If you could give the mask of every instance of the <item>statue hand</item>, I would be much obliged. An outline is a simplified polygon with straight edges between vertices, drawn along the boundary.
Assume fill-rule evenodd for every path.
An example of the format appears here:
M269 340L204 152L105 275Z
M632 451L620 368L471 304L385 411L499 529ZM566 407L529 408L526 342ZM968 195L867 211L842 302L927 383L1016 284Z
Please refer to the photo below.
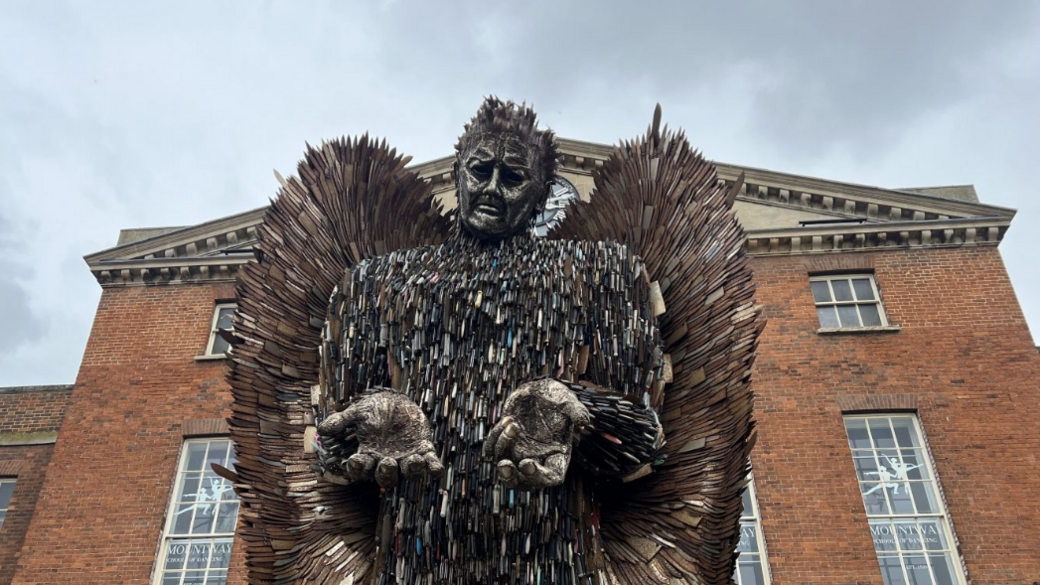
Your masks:
M381 487L390 488L397 483L399 476L414 479L427 475L437 477L443 474L444 469L434 451L428 419L421 409L405 395L388 390L366 395L349 406L343 411L332 414L317 427L321 437L337 438L354 433L359 449L342 464L344 474L353 482L375 480Z
M485 457L496 459L499 479L505 486L525 490L551 487L561 485L569 465L576 431L582 430L591 423L589 412L568 387L554 380L542 379L525 384L512 393L505 403L501 419L491 430L484 444Z

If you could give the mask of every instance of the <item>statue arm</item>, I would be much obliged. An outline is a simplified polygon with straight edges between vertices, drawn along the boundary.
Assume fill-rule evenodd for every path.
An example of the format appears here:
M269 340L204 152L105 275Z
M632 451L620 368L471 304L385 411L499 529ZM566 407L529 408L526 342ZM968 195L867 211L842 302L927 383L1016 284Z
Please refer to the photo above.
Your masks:
M502 415L485 442L485 454L498 462L499 478L506 486L527 489L550 487L562 483L573 454L587 471L628 481L650 474L665 440L657 413L650 407L651 397L663 391L663 361L656 320L652 315L649 284L639 258L627 257L624 247L609 244L596 247L583 275L577 279L579 296L585 301L584 348L569 369L581 381L545 378L524 383L503 404Z
M399 476L414 478L424 475L439 476L444 470L434 452L429 420L421 408L405 395L389 387L391 380L387 347L382 339L374 352L374 358L361 358L366 352L357 350L354 339L344 339L343 328L344 317L351 308L344 304L348 302L338 288L332 293L322 335L319 395L315 397L315 414L318 421L316 451L325 479L340 484L374 481L386 489L395 485Z

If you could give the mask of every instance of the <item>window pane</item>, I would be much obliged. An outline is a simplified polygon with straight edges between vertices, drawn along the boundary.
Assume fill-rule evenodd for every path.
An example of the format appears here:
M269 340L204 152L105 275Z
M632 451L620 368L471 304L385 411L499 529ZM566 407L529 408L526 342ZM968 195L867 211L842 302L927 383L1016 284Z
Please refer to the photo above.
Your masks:
M208 472L212 471L210 465L213 464L223 465L227 459L227 450L230 443L226 441L218 441L210 443L209 451L204 471Z
M860 327L861 324L857 310L855 305L840 305L835 308L837 308L840 320L841 327Z
M928 479L928 475L921 450L904 449L900 451L902 457L901 474L901 478L905 479L916 480Z
M213 355L223 354L227 352L231 345L224 339L218 335L214 334L214 338L211 353Z
M857 478L862 481L877 481L880 477L880 473L873 452L867 451L854 453L854 463L857 473Z
M738 552L758 552L759 549L756 524L753 522L741 522L740 531L741 529L740 539L737 548Z
M817 307L817 311L821 328L835 328L840 327L835 309L832 305L825 307Z
M910 484L913 495L914 502L916 505L918 513L927 514L940 512L938 503L930 482L912 482Z
M905 580L903 575L902 564L898 556L887 556L883 557L879 556L878 559L885 585L905 585Z
M754 511L752 506L750 490L748 488L744 488L742 495L742 508L741 517L753 517L753 513Z
M932 585L932 582L925 555L909 555L904 557L906 571L909 578L910 585Z
M871 286L870 279L862 278L855 278L852 282L857 300L874 300L873 290Z
M921 447L916 430L913 425L911 417L891 417L893 429L894 427L896 438L900 447Z
M205 571L193 571L185 574L185 578L183 582L184 585L204 585L204 579Z
M886 520L875 521L873 519L870 523L870 529L876 551L881 552L889 551L894 552L897 550L895 541L894 532L891 523Z
M0 528L1 530L6 516L6 510L0 510Z
M199 504L195 512L195 517L192 525L191 534L207 534L211 533L215 518L213 507L211 504Z
M173 534L189 534L195 507L195 503L188 503L179 505L175 514L173 524L171 530Z
M5 509L9 508L15 486L15 481L5 481L0 484L0 509Z
M890 449L895 447L895 441L887 418L869 418L868 424L873 441L874 447L880 449Z
M206 585L225 585L227 575L223 572L219 572L215 573L211 572L206 582Z
M740 573L740 581L741 585L764 585L765 581L761 562L755 562L753 563L739 563L738 569Z
M197 540L191 542L188 555L187 564L187 569L204 569L208 566L211 550L211 543L207 541L201 541Z
M192 442L188 444L188 454L184 469L187 471L199 471L203 470L203 464L207 447L207 442Z
M848 280L844 279L832 280L831 285L833 289L835 301L851 301L853 300L851 288Z
M924 547L920 535L916 521L912 519L908 520L897 520L894 525L900 551L921 551Z
M182 568L186 558L188 547L188 541L174 541L169 544L167 550L166 561L164 567L165 570L174 570Z
M869 482L864 482L860 484L860 488L863 495L864 503L866 510L868 514L878 515L889 514L890 512L884 490L884 484Z
M229 568L232 545L232 539L223 539L221 540L216 540L212 549L212 556L210 564L210 568Z
M233 316L235 311L234 307L220 308L216 326L217 329L231 329L233 325Z
M823 281L811 281L811 286L815 302L819 303L824 302L831 302L831 297L829 287L827 282Z
M891 483L885 484L889 492L889 498L892 508L893 514L914 514L914 509L908 487L909 484L905 482Z
M869 449L873 446L870 441L867 431L867 425L865 419L850 418L846 420L846 427L851 449Z
M944 532L939 519L922 519L920 522L920 530L923 544L925 549L932 550L945 550L949 548L947 544Z
M192 473L190 474L185 474L185 476L182 480L178 500L181 502L193 502L197 500L200 484L200 478L198 474Z
M216 532L220 533L229 532L234 532L236 523L238 508L238 503L225 503L220 505L217 517L217 521Z
M164 575L161 585L180 585L180 573L172 573Z
M956 582L954 578L955 572L952 565L952 560L949 553L943 554L933 554L929 555L929 560L938 585L952 584Z
M878 327L882 326L882 322L880 316L877 305L873 304L861 304L863 305L858 305L862 319L864 327Z

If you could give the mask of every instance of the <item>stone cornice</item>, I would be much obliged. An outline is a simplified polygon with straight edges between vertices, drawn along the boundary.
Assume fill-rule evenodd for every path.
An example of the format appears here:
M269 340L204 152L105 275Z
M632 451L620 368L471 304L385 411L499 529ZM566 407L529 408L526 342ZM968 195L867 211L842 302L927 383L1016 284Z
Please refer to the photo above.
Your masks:
M239 247L256 239L256 228L261 224L267 206L246 212L222 218L187 228L116 247L85 256L84 259L91 267L100 262L111 260L165 258L203 256L221 253L229 248Z
M920 248L940 248L974 246L997 246L1010 226L1010 219L995 217L893 222L887 223L829 224L770 230L752 230L748 232L747 252L754 256L830 253L871 250L890 250Z
M241 266L253 260L254 254L250 251L220 256L168 257L144 259L118 260L103 261L90 265L91 271L102 286L123 285L143 285L165 283L181 283L207 281L229 281L234 280Z

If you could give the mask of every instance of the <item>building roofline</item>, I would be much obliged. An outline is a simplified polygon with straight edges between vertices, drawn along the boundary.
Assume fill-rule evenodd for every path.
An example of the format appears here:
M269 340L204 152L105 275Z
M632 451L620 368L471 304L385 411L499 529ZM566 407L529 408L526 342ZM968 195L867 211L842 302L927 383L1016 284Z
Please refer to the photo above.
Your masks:
M61 384L59 385L46 385L20 386L0 387L0 394L23 394L27 393L58 392L69 391L74 388L74 384Z
M799 244L786 253L804 253L802 238L839 242L831 251L848 249L847 234L868 241L866 234L914 233L902 242L908 246L915 237L921 246L952 245L961 239L975 245L999 244L1016 212L1008 208L942 197L905 189L889 189L717 162L720 183L730 183L743 173L744 181L737 195L738 200L851 219L860 219L867 228L851 231L847 223L749 232L749 252L760 253L762 249L756 242L778 239ZM250 250L267 209L265 205L259 208L213 220L89 254L84 259L101 284L108 285L234 279L239 266L251 260ZM561 170L568 173L589 175L616 151L614 146L563 138L558 138L563 161ZM407 167L430 183L434 195L454 189L453 156L446 156ZM937 238L925 233L930 229L957 232L948 238ZM978 229L986 230L987 237L979 239L975 235ZM956 222L975 219L969 227ZM881 245L892 246L894 240L886 240ZM778 250L777 246L768 246L764 249Z

